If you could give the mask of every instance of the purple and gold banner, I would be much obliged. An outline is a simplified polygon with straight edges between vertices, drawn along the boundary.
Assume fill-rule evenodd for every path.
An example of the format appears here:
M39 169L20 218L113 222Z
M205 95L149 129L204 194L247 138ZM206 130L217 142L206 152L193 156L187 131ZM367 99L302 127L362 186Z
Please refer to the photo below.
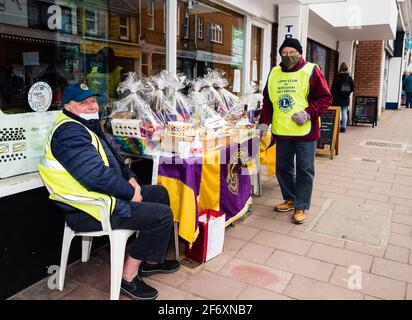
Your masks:
M226 226L245 214L251 202L251 187L250 166L259 151L259 138L255 137L240 144L233 144L227 147L204 154L202 158L191 157L183 159L177 155L172 157L159 157L158 184L162 185L169 191L171 206L174 216L174 220L179 222L179 235L190 243L194 242L198 233L198 211L204 209L211 209L223 212L226 216Z

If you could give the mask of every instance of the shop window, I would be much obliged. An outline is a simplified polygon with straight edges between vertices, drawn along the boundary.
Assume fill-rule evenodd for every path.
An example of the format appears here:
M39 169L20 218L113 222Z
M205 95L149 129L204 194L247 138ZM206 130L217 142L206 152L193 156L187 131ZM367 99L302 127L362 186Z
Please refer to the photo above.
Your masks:
M327 79L329 78L330 64L330 53L331 49L329 49L326 47L312 40L308 39L307 44L307 49L306 60L310 62L315 63L319 66L325 77Z
M148 11L148 27L147 25L148 30L154 30L155 22L155 18L154 14L155 10L155 0L149 0Z
M75 30L73 27L72 13L72 9L68 7L63 7L62 5L61 9L62 15L61 25L61 29L60 29L62 33L71 34L75 34Z
M19 2L28 10L8 10L9 0L5 2L5 11L0 11L1 28L0 33L0 46L8 50L0 50L0 138L5 123L8 128L17 128L20 137L25 136L26 141L1 141L2 151L0 158L0 180L5 172L9 176L36 171L44 136L52 118L63 108L62 101L63 94L68 85L83 82L102 96L97 97L101 115L106 116L119 98L117 90L119 84L128 72L137 72L138 74L153 75L166 68L165 34L160 26L162 14L159 9L159 31L146 32L149 26L154 28L155 22L146 19L148 0L141 1L143 11L139 12L139 1L65 1L32 0ZM50 104L46 112L35 112L37 106L32 109L34 95L29 96L31 88L41 88L38 97ZM154 1L150 1L150 11L154 17ZM13 143L22 151L13 153ZM10 160L6 163L1 156L10 155ZM49 85L37 84L41 81ZM27 148L22 150L24 142ZM90 5L98 3L98 7ZM139 23L140 16L144 18Z
M130 25L130 21L129 17L124 16L120 16L120 21L119 25L120 31L120 39L123 40L129 40L130 35L129 34Z
M97 11L85 10L85 19L86 33L89 34L93 35L97 35L98 31L97 25L98 15Z
M208 73L209 69L220 69L225 72L228 83L227 89L237 93L242 86L242 81L241 76L244 63L244 50L245 46L244 35L244 16L238 13L222 7L215 3L207 1L197 1L178 0L181 9L185 8L195 32L189 32L189 41L177 41L177 71L185 73L190 78L195 78L200 77ZM207 39L207 41L201 41L201 39Z
M211 23L211 41L214 42L223 44L223 25L215 23Z
M199 17L197 20L197 35L198 39L203 39L203 18Z
M147 76L153 75L162 70L166 69L166 36L168 19L167 18L167 0L159 0L155 2L154 0L141 0L143 11L148 13L148 19L143 18L138 24L137 33L137 37L141 45L141 64L136 67L138 73ZM139 8L138 1L127 1L130 3L134 3ZM134 31L131 26L130 31ZM138 32L141 28L143 32ZM144 30L146 30L151 30L148 32Z

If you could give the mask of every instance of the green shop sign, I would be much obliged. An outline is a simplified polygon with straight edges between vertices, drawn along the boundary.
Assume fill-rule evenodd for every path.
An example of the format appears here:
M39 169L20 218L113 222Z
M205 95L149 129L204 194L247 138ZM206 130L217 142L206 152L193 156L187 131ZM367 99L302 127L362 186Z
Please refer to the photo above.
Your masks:
M232 57L231 66L239 66L243 64L244 44L244 30L236 27L232 27Z

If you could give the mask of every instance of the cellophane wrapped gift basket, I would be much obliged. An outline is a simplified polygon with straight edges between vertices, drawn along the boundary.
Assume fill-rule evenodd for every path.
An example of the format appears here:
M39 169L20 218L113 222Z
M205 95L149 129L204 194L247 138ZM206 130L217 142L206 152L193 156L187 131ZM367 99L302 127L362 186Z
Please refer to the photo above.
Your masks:
M160 148L160 135L164 128L164 124L153 111L142 94L144 91L144 79L139 79L135 73L130 73L125 80L119 84L118 93L121 98L114 104L114 110L110 116L112 129L115 140L119 145L122 151L131 154L146 155Z
M256 91L256 86L251 86L245 97L239 97L228 90L229 81L221 69L210 70L203 76L189 81L184 74L172 74L164 70L158 74L150 77L139 77L134 73L128 74L126 80L120 83L118 89L120 99L114 103L113 111L110 116L111 124L115 140L120 146L123 152L130 154L144 155L159 151L179 153L179 142L193 142L196 136L200 137L204 151L215 150L237 142L241 142L256 135L254 117L250 117L250 112L258 109L261 100Z

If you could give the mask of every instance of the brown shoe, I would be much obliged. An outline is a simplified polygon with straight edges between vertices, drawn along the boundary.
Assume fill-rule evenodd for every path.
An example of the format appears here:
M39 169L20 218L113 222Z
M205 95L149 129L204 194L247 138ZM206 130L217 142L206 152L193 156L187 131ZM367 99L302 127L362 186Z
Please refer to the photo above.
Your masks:
M301 224L305 222L305 210L303 209L295 209L294 214L292 218L292 222L296 224Z
M286 212L294 209L294 204L292 200L287 200L282 203L275 206L274 209L275 211L282 212Z

